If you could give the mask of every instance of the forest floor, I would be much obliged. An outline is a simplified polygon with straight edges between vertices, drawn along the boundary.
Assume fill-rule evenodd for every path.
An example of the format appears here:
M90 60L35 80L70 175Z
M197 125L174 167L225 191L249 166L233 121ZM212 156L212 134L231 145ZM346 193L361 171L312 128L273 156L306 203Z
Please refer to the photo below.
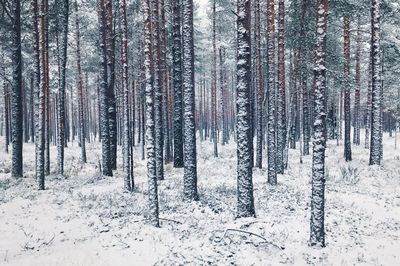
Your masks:
M301 165L298 150L291 150L289 156L289 167L285 174L278 176L278 186L267 185L265 170L254 169L254 186L256 218L235 219L236 201L236 144L219 146L219 158L213 158L211 142L198 143L198 174L200 201L191 203L182 202L182 183L183 169L174 169L169 163L166 167L165 180L159 183L159 193L161 228L154 228L144 221L147 211L147 184L145 162L138 159L139 151L135 153L134 169L136 189L133 193L124 193L121 171L116 171L114 177L100 177L98 163L100 155L100 143L87 144L88 164L82 165L79 161L79 149L75 143L66 149L66 178L53 174L46 178L46 191L37 191L34 175L34 144L24 144L24 178L14 179L10 177L10 155L3 152L4 139L0 138L0 250L0 265L219 265L275 265L279 264L300 265L400 265L400 148L394 151L394 138L384 137L384 162L382 167L368 167L368 150L353 145L353 161L347 164L343 158L343 146L336 146L336 141L329 142L327 153L326 214L326 248L316 249L308 246L309 230L311 178L311 156L305 156ZM56 150L52 146L51 153L53 173L56 165ZM258 234L252 235L230 229L237 229Z

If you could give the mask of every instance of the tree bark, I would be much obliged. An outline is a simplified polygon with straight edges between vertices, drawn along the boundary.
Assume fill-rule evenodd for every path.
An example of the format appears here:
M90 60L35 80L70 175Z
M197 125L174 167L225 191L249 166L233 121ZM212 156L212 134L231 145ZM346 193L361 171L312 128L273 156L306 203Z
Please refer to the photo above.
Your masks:
M276 112L275 107L276 103L275 78L275 4L273 0L267 0L267 19L268 17L267 26L268 52L267 54L268 62L268 134L267 138L268 160L268 183L272 185L277 185L276 153Z
M184 145L183 149L184 157L184 199L189 200L198 200L197 181L197 158L196 151L195 118L195 91L194 68L194 47L193 32L194 34L193 25L193 0L182 0L183 14L183 27L182 32L183 54L183 70L182 74L183 82L183 111L184 127L183 131L184 139Z
M371 101L371 135L370 156L369 165L380 165L382 159L381 154L382 156L381 148L382 150L382 140L381 133L382 129L381 125L382 121L381 112L381 95L382 91L381 74L381 53L380 36L381 32L380 27L380 0L371 0L371 64L372 84L371 91L372 89Z
M237 93L236 97L237 121L236 125L237 145L237 217L255 217L252 175L252 162L251 155L252 151L251 124L250 116L251 80L251 0L237 0L237 41L236 64L237 85L236 89Z
M346 83L344 91L344 104L345 126L345 135L344 156L346 161L352 161L351 142L350 138L351 126L350 103L351 103L350 96L350 19L347 15L343 19L344 43L344 56L345 60L344 67L344 72Z
M324 196L325 190L325 159L326 139L325 135L326 117L325 103L326 87L326 40L327 28L328 6L328 0L318 0L317 23L315 57L315 65L314 70L315 84L314 91L315 95L314 100L314 131L313 150L312 173L311 215L310 228L310 245L314 246L325 247L324 213L325 200Z

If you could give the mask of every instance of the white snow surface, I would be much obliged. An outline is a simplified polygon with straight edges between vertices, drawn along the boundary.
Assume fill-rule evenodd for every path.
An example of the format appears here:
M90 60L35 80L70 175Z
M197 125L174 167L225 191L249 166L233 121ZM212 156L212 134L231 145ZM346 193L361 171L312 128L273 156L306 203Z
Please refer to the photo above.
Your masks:
M165 180L159 183L160 217L167 220L161 220L161 228L154 228L145 221L147 210L147 188L146 163L139 159L139 148L135 149L134 169L136 189L133 193L123 192L122 170L115 172L114 177L101 177L98 173L98 163L100 156L100 143L94 142L87 144L88 164L79 164L79 149L75 143L66 148L66 178L53 174L46 178L46 191L38 191L34 176L34 144L24 144L24 178L12 179L9 172L11 155L3 152L4 139L0 138L0 259L0 265L235 265L400 265L400 148L394 151L394 139L385 135L383 167L368 166L369 152L362 146L352 146L354 160L347 164L343 158L343 146L336 146L336 141L329 141L327 153L326 213L325 218L327 247L320 249L308 247L309 232L311 177L311 156L303 157L304 163L299 164L299 150L289 150L289 168L284 175L278 175L278 186L267 185L265 170L254 169L254 186L256 218L235 219L236 201L236 145L233 141L228 145L220 146L219 157L213 158L213 145L208 141L198 144L198 176L200 200L192 203L182 202L183 169L174 169L169 163L165 168ZM52 173L56 165L56 149L51 147ZM238 229L256 234L260 237L226 229ZM266 165L266 151L264 151L264 165ZM118 168L122 169L121 160Z

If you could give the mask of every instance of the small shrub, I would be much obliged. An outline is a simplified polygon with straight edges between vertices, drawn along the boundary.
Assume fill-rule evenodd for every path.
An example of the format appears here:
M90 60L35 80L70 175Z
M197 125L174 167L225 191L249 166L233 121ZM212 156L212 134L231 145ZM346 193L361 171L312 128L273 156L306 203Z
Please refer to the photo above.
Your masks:
M358 183L360 179L360 172L358 168L356 167L348 166L346 167L341 167L340 169L341 173L341 177L342 179L345 183L354 185Z

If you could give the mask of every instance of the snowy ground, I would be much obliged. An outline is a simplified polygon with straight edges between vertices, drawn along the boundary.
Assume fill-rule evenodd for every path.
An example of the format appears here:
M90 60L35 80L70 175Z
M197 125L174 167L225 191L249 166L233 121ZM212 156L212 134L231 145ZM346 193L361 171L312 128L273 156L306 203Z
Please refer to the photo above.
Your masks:
M145 222L146 212L147 187L145 163L135 158L135 179L137 187L135 193L125 193L122 189L123 181L119 172L113 177L100 178L97 167L100 151L98 142L87 145L88 165L79 164L79 149L75 146L66 149L66 178L53 175L47 177L45 191L37 191L34 177L33 144L25 145L24 178L16 180L9 177L10 156L0 151L0 265L187 265L275 265L280 264L303 265L307 264L324 265L400 265L400 149L394 151L394 139L385 136L383 167L368 167L368 151L361 147L353 146L353 162L345 163L343 159L343 146L336 146L336 142L330 142L327 156L326 230L327 248L315 249L308 247L310 204L310 169L311 156L304 157L304 164L299 164L299 151L290 151L289 168L286 174L278 177L278 185L274 187L267 185L264 171L256 169L254 173L255 203L257 218L235 220L236 192L236 147L234 143L220 148L220 158L212 158L212 146L208 141L198 145L198 166L200 201L195 203L182 203L182 169L173 169L170 164L166 168L166 179L159 184L160 217L166 219L161 221L161 228L154 228ZM247 234L226 229L239 229L257 234L267 240ZM52 147L52 161L54 170L56 151ZM355 173L345 176L342 171L348 168ZM3 148L3 137L0 144Z

